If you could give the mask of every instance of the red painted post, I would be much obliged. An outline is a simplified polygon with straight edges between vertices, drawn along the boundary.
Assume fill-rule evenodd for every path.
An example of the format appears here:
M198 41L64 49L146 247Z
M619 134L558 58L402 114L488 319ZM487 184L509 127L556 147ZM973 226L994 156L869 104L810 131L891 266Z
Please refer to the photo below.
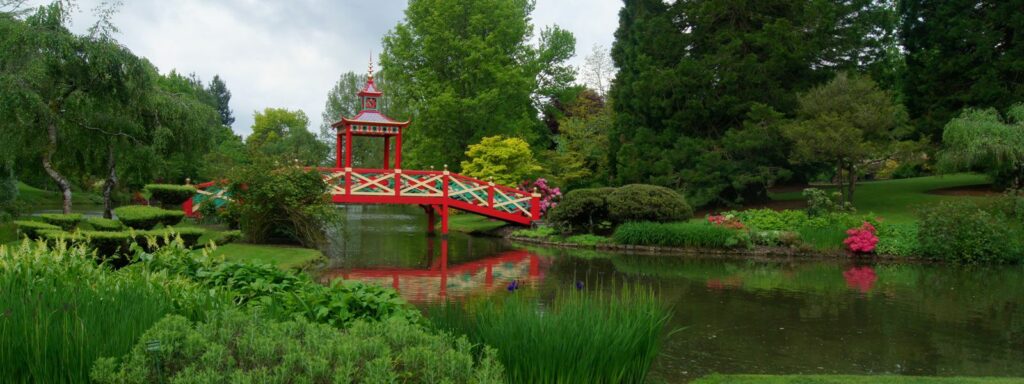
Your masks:
M487 200L487 207L489 208L493 208L494 206L494 199L495 191L494 193L495 185L492 180L488 182L488 187L487 191L488 195Z
M396 136L395 151L395 155L394 168L401 168L401 164L402 142L402 134L400 128L398 135Z
M352 157L352 141L351 126L346 126L345 149L345 153L346 161L345 163L347 168L353 168Z
M393 279L392 286L396 291L398 291L400 286L399 283L399 277L397 273L395 274L393 274L392 279Z
M435 211L433 206L426 206L425 210L427 214L427 224L428 222L427 231L428 235L434 235L435 231L435 226L436 222Z
M449 185L450 173L447 168L447 164L444 165L444 170L442 174L442 194L443 200L447 200L449 196Z
M342 162L343 158L342 157L343 153L342 148L342 137L339 129L336 134L336 168L343 168Z
M383 169L389 169L389 158L390 136L385 136L384 139L383 165Z
M442 225L441 232L442 236L448 235L448 223L449 215L447 203L443 204L441 209Z
M401 197L401 188L402 170L396 167L394 170L394 193L395 197Z
M535 221L540 219L540 199L541 195L537 191L536 186L531 196L530 205L530 211L531 221Z
M493 266L489 263L486 267L485 278L485 286L488 288L492 287L494 282L493 270Z

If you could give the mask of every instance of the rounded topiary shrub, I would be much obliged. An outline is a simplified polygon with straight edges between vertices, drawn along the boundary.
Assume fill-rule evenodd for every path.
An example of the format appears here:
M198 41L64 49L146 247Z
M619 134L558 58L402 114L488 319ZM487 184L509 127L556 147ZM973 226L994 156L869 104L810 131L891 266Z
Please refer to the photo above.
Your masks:
M610 227L611 222L606 197L615 189L611 188L586 188L572 190L564 195L558 205L547 214L545 218L564 232L580 232L584 231L592 233L600 231L604 226Z
M943 202L920 211L917 235L918 250L925 257L961 263L1024 262L1024 231L1002 215L991 212L975 204L968 202Z
M148 184L143 188L150 193L152 199L159 201L165 207L170 207L181 204L196 194L197 190L194 186L188 185L160 184Z
M693 210L681 194L671 189L659 186L642 184L632 184L617 188L607 196L608 209L610 217L615 223L638 221L665 222L687 220L693 215Z
M46 223L60 227L67 231L76 228L78 224L82 220L83 216L80 214L41 214L36 216Z
M93 230L100 231L119 231L125 228L120 222L116 220L94 217L90 218L86 218L84 222L90 226Z
M167 226L171 226L180 222L184 216L184 212L179 210L168 210L155 207L134 205L115 208L114 213L121 222L127 226L136 229L147 230L151 229L160 224Z
M38 221L18 220L13 223L17 226L18 233L31 239L36 239L40 237L42 231L61 231L60 227L50 224Z
M136 242L147 248L154 248L164 246L180 237L185 248L193 248L198 242L199 238L207 232L201 228L190 227L176 228L171 227L156 230L142 231L136 233Z

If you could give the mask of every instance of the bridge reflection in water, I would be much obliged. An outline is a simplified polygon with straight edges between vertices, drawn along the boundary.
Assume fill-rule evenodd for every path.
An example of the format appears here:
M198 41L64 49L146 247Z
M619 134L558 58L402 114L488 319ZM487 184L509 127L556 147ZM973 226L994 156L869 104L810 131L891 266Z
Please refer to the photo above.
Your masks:
M545 273L549 265L549 261L525 250L508 250L486 258L449 265L449 252L448 239L435 240L431 237L427 242L427 259L431 261L427 268L400 268L388 267L330 270L320 276L325 281L340 278L391 287L397 290L403 298L415 303L426 303L442 301L448 299L458 299L498 290L505 290L513 281L517 281L518 285L535 287L543 281ZM435 243L440 243L439 258L435 258Z

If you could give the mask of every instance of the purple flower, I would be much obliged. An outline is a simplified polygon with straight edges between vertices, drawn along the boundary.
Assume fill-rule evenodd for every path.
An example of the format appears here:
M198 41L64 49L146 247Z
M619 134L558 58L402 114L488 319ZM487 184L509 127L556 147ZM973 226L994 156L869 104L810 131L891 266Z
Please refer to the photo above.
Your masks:
M518 280L514 280L508 284L507 289L510 292L512 292L518 289L519 288L519 284Z
M577 281L575 284L576 289L578 290L582 290L584 287L584 282L582 281Z

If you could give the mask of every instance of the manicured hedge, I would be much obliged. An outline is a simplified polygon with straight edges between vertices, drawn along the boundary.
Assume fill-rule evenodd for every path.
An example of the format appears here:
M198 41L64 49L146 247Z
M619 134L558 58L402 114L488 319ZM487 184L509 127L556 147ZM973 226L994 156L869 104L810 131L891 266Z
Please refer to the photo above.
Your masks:
M750 238L746 231L732 229L721 226L704 223L691 223L687 222L669 223L631 222L620 225L615 231L612 237L614 242L627 245L657 246L680 247L713 248L723 248L744 247L750 245Z
M204 229L192 227L185 227L179 228L169 227L161 229L136 232L136 240L139 244L149 248L159 247L167 245L169 241L173 241L175 238L180 236L186 248L192 248L198 243L198 239L206 233ZM152 244L149 239L153 240Z
M632 184L614 189L607 197L608 211L612 221L619 223L638 221L665 222L688 220L693 214L693 210L681 194L671 189L659 186L642 184Z
M31 239L36 239L40 237L40 231L47 230L61 230L61 228L57 226L39 221L18 220L13 222L17 227L19 233Z
M152 198L159 201L164 207L169 207L182 204L197 193L197 189L193 186L189 185L159 184L148 184L143 188L149 192Z
M41 229L37 231L39 237L47 240L52 244L58 241L63 241L71 243L84 244L89 247L96 250L98 255L105 258L117 255L130 255L130 246L133 242L150 249L164 246L178 237L180 237L186 247L190 248L195 246L200 238L206 231L200 228L168 228L146 231L86 231L65 232L56 227L49 229Z
M547 214L546 219L564 232L576 233L583 232L597 232L605 226L611 227L612 223L608 211L607 197L615 188L585 188L572 190L564 195L558 205Z
M167 226L171 226L180 222L184 216L184 212L180 210L168 210L155 207L133 205L135 206L124 206L116 208L114 212L118 219L127 226L135 229L148 230L153 228L159 224Z
M83 216L80 214L40 214L36 216L46 223L60 227L65 230L70 230L76 228L78 224L82 220Z
M85 223L92 227L93 230L100 231L119 231L125 228L119 221L110 219L100 218L92 217L94 218L86 218Z

